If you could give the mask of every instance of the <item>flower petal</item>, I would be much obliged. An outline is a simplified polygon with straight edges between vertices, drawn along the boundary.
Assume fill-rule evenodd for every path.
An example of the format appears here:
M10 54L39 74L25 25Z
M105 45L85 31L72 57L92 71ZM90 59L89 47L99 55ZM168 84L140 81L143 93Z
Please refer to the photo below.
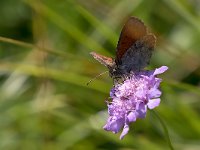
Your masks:
M130 112L127 117L128 121L128 122L132 122L136 121L136 113L134 112Z
M109 117L109 118L106 125L103 127L104 130L111 131L114 133L118 133L123 125L124 125L124 119L120 118L122 119L118 119L115 117Z
M157 99L153 99L149 100L148 104L147 105L149 109L152 109L158 106L159 106L160 102L160 98L155 98Z
M140 103L136 108L136 112L137 118L145 118L147 109L144 103Z
M110 91L110 96L112 99L115 95L115 88L112 88Z
M168 71L168 67L166 66L162 66L162 67L155 69L154 73L152 74L154 75L161 74L165 72L167 69Z
M128 132L129 130L129 125L127 124L125 124L122 132L120 136L120 139L121 141Z
M154 88L151 88L148 93L150 93L148 95L150 99L160 97L162 92L158 89Z

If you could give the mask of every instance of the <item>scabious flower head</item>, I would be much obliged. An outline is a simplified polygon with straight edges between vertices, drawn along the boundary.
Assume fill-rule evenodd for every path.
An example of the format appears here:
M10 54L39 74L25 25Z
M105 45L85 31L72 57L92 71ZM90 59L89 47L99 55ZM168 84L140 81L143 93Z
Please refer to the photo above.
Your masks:
M120 136L120 140L121 139L128 133L129 129L129 125L131 122L135 122L137 118L145 118L147 110L147 108L152 109L158 106L160 102L161 90L160 92L159 87L161 80L161 79L155 76L164 72L169 68L165 66L163 66L159 68L151 71L142 71L134 73L130 73L130 75L122 82L124 83L118 83L114 85L110 92L110 96L112 100L112 101L107 103L108 107L109 118L108 119L106 124L103 128L108 131L112 131L114 133L118 133L123 126L123 130Z

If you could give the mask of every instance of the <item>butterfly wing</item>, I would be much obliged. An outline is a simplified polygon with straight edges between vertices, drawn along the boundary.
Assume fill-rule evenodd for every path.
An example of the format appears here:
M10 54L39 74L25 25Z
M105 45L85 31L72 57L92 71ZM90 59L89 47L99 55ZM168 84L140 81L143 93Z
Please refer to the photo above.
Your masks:
M128 21L125 24L121 32L120 36L116 50L116 63L120 63L121 59L125 53L136 41L140 39L147 34L147 29L143 22L137 18L133 17L130 17Z
M121 65L120 63L119 68L124 68L125 71L124 72L128 73L131 71L136 72L134 71L139 71L144 68L149 64L151 56L152 56L152 52L154 48L156 40L156 37L152 34L148 34L141 39L135 42L126 52L123 56L121 60Z
M156 39L156 38L153 34L149 33L148 34L147 28L142 21L137 18L133 17L131 17L125 24L122 30L118 43L116 51L116 57L114 61L112 58L101 55L94 52L89 53L97 60L102 64L108 67L111 77L115 78L117 77L121 77L122 75L130 73L132 71L139 71L148 65L155 45Z
M108 57L98 54L95 52L91 52L90 54L98 61L105 66L109 68L111 68L114 64L114 62L112 58Z

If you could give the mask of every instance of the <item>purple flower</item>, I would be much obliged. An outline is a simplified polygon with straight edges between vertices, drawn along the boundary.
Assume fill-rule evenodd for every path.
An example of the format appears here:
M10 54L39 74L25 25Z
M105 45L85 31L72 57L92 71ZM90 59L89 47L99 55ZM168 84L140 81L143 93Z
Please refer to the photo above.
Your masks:
M112 100L112 101L107 103L108 107L109 118L108 119L106 124L103 128L108 131L112 131L113 133L117 133L119 132L122 127L124 129L123 130L120 136L120 139L124 139L122 138L128 133L129 129L129 125L131 122L135 122L137 118L145 118L147 110L147 108L152 109L158 106L160 102L161 91L158 89L161 81L163 81L161 79L156 77L156 75L164 73L168 68L169 67L163 66L159 68L152 71L143 71L136 73L131 73L129 77L126 78L123 82L124 83L118 83L114 85L110 92L110 96Z

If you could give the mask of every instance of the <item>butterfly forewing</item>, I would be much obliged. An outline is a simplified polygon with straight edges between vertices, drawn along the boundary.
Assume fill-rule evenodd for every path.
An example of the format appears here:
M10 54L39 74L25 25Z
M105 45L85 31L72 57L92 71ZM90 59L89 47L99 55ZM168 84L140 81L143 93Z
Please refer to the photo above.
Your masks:
M137 18L133 17L130 17L128 21L125 24L121 32L117 47L116 52L116 62L119 62L122 57L125 53L136 41L141 39L141 38L147 34L147 29L143 22Z
M98 61L105 66L109 68L112 67L114 62L112 58L108 57L98 54L95 52L91 52L90 54Z

